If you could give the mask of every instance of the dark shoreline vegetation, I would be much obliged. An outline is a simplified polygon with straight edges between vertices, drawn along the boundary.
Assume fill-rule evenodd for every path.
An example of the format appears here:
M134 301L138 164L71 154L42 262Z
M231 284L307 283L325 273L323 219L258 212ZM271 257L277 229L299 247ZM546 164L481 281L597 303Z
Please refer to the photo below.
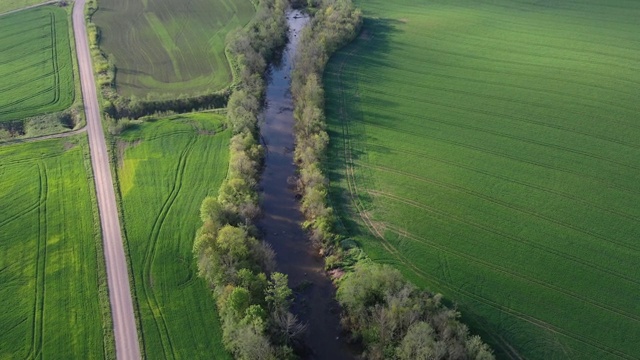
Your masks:
M257 239L258 231L253 222L260 213L257 188L263 156L263 149L259 142L257 121L262 108L265 86L264 74L267 70L267 64L285 44L287 27L285 13L289 4L284 0L262 0L255 17L248 27L231 36L228 48L236 63L237 86L230 96L227 107L227 120L233 134L230 144L230 159L227 177L221 186L217 198L208 197L202 202L201 215L203 225L196 234L193 251L198 267L198 275L206 280L213 290L221 319L224 345L237 359L284 359L295 358L294 349L298 345L305 328L289 310L291 304L292 294L286 275L275 272L275 255L270 245Z
M444 306L441 301L442 296L418 289L404 278L399 271L387 265L381 265L370 261L354 243L336 233L333 209L328 205L327 190L328 180L322 171L329 139L324 116L324 92L322 86L322 77L326 63L334 52L354 39L362 23L362 13L348 0L325 0L315 4L315 14L309 26L303 31L292 77L292 92L295 106L294 113L296 121L295 133L296 139L295 158L300 170L298 188L302 196L301 208L307 220L304 225L309 232L314 244L326 258L326 269L338 274L347 273L343 276L336 276L337 299L343 308L343 325L350 330L354 341L362 342L365 348L363 357L369 359L414 359L418 358L451 359L494 359L493 352L477 335L471 336L467 327L459 321L460 313Z

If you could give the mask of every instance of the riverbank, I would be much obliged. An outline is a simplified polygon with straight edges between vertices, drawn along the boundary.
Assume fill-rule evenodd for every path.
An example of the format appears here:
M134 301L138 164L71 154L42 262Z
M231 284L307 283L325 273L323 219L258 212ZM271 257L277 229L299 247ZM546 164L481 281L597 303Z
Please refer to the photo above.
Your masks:
M277 270L289 276L289 282L295 293L295 298L293 311L308 327L304 341L306 350L304 357L308 359L352 359L351 351L341 333L339 317L339 307L335 299L335 289L329 278L325 275L323 259L315 252L307 234L301 227L304 218L299 209L293 180L296 176L296 166L293 159L294 133L293 101L291 96L290 83L293 61L295 57L301 30L309 21L308 16L297 10L291 10L286 14L289 27L288 44L283 53L281 61L270 67L266 95L266 105L263 118L260 124L261 137L266 151L263 173L260 184L263 216L257 224L262 231L264 240L271 244L276 254Z

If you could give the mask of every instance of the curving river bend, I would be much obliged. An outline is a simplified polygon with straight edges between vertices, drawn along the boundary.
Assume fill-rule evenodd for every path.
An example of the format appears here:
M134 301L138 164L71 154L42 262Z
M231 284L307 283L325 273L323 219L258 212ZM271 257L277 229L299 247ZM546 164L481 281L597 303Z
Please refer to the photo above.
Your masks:
M304 359L354 359L352 352L340 333L338 306L334 299L335 291L330 279L325 275L322 258L313 250L310 241L300 225L303 219L293 186L287 180L296 176L296 167L293 161L294 138L293 131L293 104L290 91L291 70L297 47L300 31L309 21L308 16L297 10L288 10L287 21L289 26L288 41L281 60L270 66L266 91L266 104L260 129L263 144L267 151L264 170L260 183L263 217L257 224L264 234L264 239L272 245L277 254L278 271L288 275L290 285L296 293L296 287L305 288L297 293L293 311L308 327L305 342L307 349Z

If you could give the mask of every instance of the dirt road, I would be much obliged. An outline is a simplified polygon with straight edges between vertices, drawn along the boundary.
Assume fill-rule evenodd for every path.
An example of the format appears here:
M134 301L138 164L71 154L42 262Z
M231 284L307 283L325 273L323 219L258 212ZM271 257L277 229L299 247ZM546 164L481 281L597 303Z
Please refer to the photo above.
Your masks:
M89 143L103 237L110 302L114 326L114 330L117 360L141 359L126 261L121 233L112 177L110 170L109 158L100 118L95 81L92 67L85 22L84 11L85 0L76 0L73 10L73 24L87 124Z

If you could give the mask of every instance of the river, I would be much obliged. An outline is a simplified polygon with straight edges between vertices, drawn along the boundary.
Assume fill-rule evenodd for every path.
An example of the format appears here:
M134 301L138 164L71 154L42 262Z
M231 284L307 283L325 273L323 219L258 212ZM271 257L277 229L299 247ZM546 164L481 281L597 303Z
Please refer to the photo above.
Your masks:
M286 13L289 27L288 42L280 61L270 66L266 91L266 104L260 129L263 144L267 150L264 171L260 182L263 216L258 223L266 241L272 245L277 255L278 271L288 275L290 287L304 289L296 293L293 311L308 327L305 340L306 350L303 359L353 359L354 357L340 331L338 304L334 301L335 290L329 278L325 275L323 259L314 251L310 241L300 225L303 219L293 186L288 180L296 176L296 167L293 161L294 138L293 131L293 104L290 91L291 70L301 30L309 21L308 16L297 10L290 10Z

